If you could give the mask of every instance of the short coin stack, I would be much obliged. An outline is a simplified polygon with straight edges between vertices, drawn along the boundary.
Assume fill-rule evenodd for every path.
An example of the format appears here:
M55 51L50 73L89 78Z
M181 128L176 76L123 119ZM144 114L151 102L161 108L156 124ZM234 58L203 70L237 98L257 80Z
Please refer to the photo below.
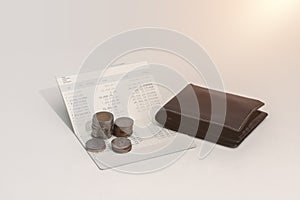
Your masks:
M132 147L131 141L128 138L124 137L118 137L114 139L113 139L111 143L112 147L112 150L117 153L126 153L130 151Z
M114 135L117 137L127 137L131 135L132 135L133 131L133 125L134 121L131 118L127 117L121 117L117 119L116 119L114 127Z
M93 115L92 124L92 130L91 134L93 138L86 142L86 150L93 152L101 152L106 148L105 139L109 139L113 135L117 137L111 141L112 150L117 153L126 153L132 150L132 146L131 142L128 138L133 132L133 126L134 122L132 118L126 117L120 117L114 121L114 117L112 113L106 111L102 111L97 113Z

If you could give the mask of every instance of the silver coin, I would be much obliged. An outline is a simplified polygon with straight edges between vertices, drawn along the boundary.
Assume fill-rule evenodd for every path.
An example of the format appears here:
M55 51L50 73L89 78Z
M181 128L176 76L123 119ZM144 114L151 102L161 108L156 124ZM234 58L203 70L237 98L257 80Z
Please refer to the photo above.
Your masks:
M125 128L133 126L134 122L134 120L128 117L119 117L121 118L117 118L115 121L115 125L116 125L121 128Z
M125 137L120 137L113 139L111 143L112 149L114 152L119 153L126 153L130 151L131 151L132 147L131 141Z
M86 150L93 152L100 152L104 150L105 150L106 146L106 144L104 140L99 138L93 138L89 140L86 143Z

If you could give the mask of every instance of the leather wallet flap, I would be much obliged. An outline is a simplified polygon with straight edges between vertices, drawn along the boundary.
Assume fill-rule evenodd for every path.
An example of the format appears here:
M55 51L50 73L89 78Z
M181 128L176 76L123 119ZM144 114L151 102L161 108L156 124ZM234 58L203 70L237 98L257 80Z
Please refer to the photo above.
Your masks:
M199 113L194 113L200 110L200 120L222 126L237 132L241 131L253 113L259 109L264 103L258 100L218 91L205 88L191 84L189 84L166 104L162 107L169 112L173 112L188 117L195 118L195 116L199 116ZM211 99L214 99L214 102L222 101L225 102L226 107L226 111L225 122L224 121L224 113L215 112L213 121L211 112L212 108L212 103ZM178 99L186 105L195 105L195 98L192 97L196 97L198 109L195 109L194 106L184 106L184 110L180 106L180 104Z

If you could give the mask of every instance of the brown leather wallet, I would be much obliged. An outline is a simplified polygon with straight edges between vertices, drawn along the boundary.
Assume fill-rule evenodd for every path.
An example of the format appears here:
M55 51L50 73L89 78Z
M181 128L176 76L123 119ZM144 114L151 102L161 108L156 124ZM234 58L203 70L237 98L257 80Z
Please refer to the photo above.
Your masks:
M233 148L239 146L246 137L266 118L268 114L258 109L264 105L264 103L258 100L218 91L205 88L191 84L189 84L180 92L162 107L157 113L155 117L156 121L163 125L163 127L209 141L225 146ZM219 112L217 103L223 101L223 103L226 107L220 110ZM212 106L216 106L217 110L215 108L212 116ZM180 106L182 101L185 106ZM191 126L197 125L196 129Z

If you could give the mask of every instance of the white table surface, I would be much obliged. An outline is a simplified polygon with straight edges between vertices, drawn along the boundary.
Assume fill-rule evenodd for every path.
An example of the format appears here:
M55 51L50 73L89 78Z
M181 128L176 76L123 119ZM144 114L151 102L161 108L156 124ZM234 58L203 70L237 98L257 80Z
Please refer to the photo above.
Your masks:
M22 1L1 1L0 5L0 82L1 93L0 116L1 123L0 168L0 199L7 200L26 199L31 200L44 199L89 199L220 199L299 199L300 161L300 137L299 130L300 108L299 104L300 92L300 7L298 1L287 0L227 1L218 0L204 1L111 1L88 1L54 0L50 1L34 0ZM204 46L218 67L223 80L226 91L258 98L266 102L264 109L270 115L246 140L239 148L233 150L217 146L209 156L202 160L198 160L199 148L188 151L181 159L165 169L152 173L135 175L109 170L102 171L97 168L64 121L67 114L56 89L55 75L76 73L83 60L96 45L108 37L121 31L144 26L154 26L177 30L191 37ZM164 157L142 163L148 165L154 162L160 162Z

